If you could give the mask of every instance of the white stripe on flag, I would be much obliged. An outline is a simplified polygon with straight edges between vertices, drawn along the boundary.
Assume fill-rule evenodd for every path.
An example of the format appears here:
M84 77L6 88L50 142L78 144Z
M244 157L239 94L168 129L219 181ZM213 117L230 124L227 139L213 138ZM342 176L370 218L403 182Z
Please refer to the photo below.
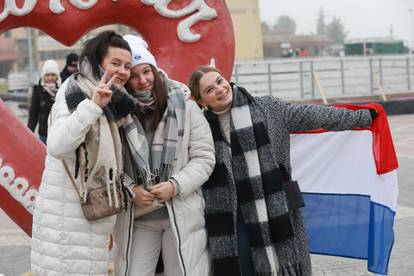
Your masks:
M372 135L371 131L365 130L350 131L332 132L327 132L315 134L295 134L291 135L291 145L292 177L299 181L302 192L321 193L366 195L371 197L372 201L386 206L396 211L398 189L397 174L396 170L390 172L382 175L377 175L372 147Z

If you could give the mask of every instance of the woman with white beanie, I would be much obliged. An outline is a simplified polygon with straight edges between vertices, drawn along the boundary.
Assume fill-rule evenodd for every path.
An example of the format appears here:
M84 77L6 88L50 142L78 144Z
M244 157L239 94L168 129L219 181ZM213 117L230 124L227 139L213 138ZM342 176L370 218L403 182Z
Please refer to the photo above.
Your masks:
M41 141L46 144L47 138L47 122L50 111L54 102L56 93L60 86L61 82L59 75L60 70L58 65L55 60L50 59L45 62L42 68L41 77L38 84L33 86L33 91L31 97L31 101L29 113L28 126L33 132L35 131L37 124L39 124L38 133Z
M135 193L134 204L129 213L118 217L118 232L122 232L123 236L116 232L115 241L118 248L116 263L116 275L129 275L154 276L158 259L161 251L164 265L164 274L168 276L195 275L201 276L210 274L204 215L204 201L201 191L201 186L208 178L214 167L214 146L210 130L206 120L195 102L185 100L189 90L185 85L170 79L157 66L154 56L148 51L146 42L137 36L127 35L123 38L129 43L132 53L132 61L131 76L126 87L137 103L133 113L128 117L123 136L124 166L127 182Z

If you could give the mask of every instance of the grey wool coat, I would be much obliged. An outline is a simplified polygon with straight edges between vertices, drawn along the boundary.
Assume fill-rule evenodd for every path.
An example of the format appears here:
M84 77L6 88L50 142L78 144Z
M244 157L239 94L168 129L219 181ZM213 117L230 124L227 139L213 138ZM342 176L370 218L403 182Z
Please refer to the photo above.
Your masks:
M307 105L291 104L271 96L265 96L261 97L255 97L256 102L262 109L265 116L273 155L276 164L282 164L291 172L290 155L290 133L320 128L335 131L348 130L354 128L369 126L372 122L371 115L368 109L362 109L354 111L346 109L317 105ZM304 224L300 211L290 213L294 233L296 238L283 242L279 251L283 252L283 246L290 247L294 243L297 250L297 257L283 254L277 256L281 262L287 262L291 259L299 258L303 260L302 267L306 269L302 270L302 275L311 275L311 266Z
M294 132L302 131L321 128L332 131L348 130L354 128L361 128L369 126L372 122L370 110L364 109L354 111L332 107L316 105L302 105L292 104L270 96L265 96L261 97L254 97L255 102L263 113L271 146L271 154L275 164L284 166L291 173L290 154L290 134ZM278 260L281 265L296 264L300 265L300 271L280 272L281 275L304 276L312 275L309 251L306 235L305 226L301 214L299 210L289 212L294 235L293 237L278 243L274 244L277 254ZM209 198L206 202L206 213L213 212L220 206L220 197L207 190L204 196ZM225 246L218 245L217 249L210 243L210 252L217 256L227 256ZM232 162L221 152L216 151L216 158L217 162Z

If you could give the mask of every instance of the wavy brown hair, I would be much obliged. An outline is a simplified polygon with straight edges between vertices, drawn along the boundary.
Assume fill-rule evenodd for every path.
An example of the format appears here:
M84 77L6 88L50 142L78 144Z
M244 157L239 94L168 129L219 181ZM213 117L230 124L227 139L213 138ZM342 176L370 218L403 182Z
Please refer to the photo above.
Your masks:
M200 66L194 71L193 71L190 77L188 85L191 91L191 96L192 96L197 100L201 99L200 92L200 81L204 74L211 72L216 72L222 75L221 71L214 67L206 65L202 65L204 66Z

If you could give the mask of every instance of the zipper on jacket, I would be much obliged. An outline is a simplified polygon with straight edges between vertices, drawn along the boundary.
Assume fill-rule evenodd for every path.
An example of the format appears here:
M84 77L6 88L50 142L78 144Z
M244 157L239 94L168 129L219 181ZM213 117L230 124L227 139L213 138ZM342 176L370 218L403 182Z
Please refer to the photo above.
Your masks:
M129 264L129 253L131 241L131 227L133 227L132 218L132 210L130 210L129 213L130 213L129 218L129 223L128 236L128 240L127 244L126 253L125 260L126 258L125 272L124 276L128 276ZM131 208L133 208L132 206Z
M171 205L173 216L174 225L175 225L177 231L178 243L178 247L179 255L183 268L184 272L184 276L186 276L187 275L185 265L184 263L182 254L181 249L181 240L179 231L176 220L175 215L173 203L173 198L171 198Z

